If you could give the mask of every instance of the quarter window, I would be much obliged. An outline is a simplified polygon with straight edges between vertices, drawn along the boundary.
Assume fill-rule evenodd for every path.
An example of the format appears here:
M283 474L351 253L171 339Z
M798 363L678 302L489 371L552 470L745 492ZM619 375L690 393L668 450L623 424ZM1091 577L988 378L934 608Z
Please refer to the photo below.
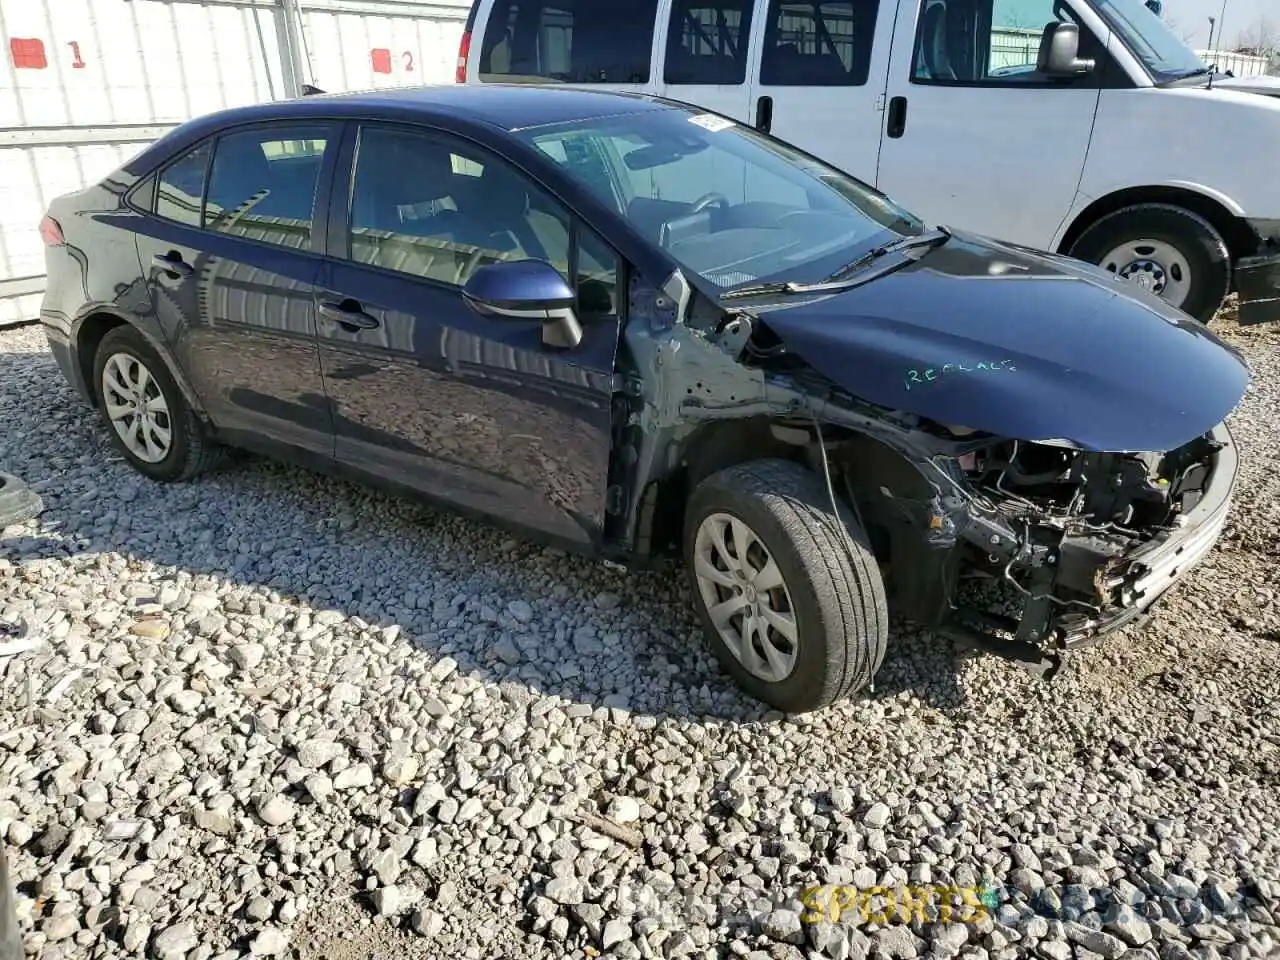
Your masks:
M504 81L516 76L579 83L648 83L650 75L650 59L658 0L495 0L483 37L479 69L481 80Z
M309 247L318 181L327 141L324 129L298 128L290 137L282 137L278 126L271 129L240 132L220 137L215 148L205 205L204 225L207 229L294 248Z
M781 86L862 86L867 82L879 0L770 0L764 47L761 64L761 84Z
M664 69L664 81L670 84L696 84L741 85L745 79L753 0L675 0L672 7Z
M206 141L169 165L159 176L155 202L155 213L160 217L194 227L200 227L202 202L212 143Z

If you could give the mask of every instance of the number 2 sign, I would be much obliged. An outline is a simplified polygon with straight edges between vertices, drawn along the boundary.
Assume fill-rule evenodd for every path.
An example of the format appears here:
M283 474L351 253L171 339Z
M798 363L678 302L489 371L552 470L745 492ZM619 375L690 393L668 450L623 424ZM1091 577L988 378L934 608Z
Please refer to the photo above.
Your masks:
M379 74L391 74L393 70L392 54L390 48L374 48L370 50L372 72ZM415 59L413 51L405 50L400 56L401 72L410 73L415 71Z

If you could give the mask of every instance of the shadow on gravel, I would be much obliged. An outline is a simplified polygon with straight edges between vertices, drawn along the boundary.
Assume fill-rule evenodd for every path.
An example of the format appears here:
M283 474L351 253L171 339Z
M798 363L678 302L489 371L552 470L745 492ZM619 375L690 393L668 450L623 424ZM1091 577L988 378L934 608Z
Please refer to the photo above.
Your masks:
M97 413L82 405L47 354L0 353L0 466L24 478L45 500L43 515L0 542L0 557L16 562L115 552L137 562L184 571L208 590L220 585L209 578L277 596L262 599L337 611L378 631L398 625L397 644L409 643L434 657L453 656L460 669L479 679L591 705L628 709L632 715L722 721L776 720L781 716L740 694L707 653L683 578L675 568L632 573L551 550L479 521L465 519L342 480L242 455L189 485L158 485L137 474L112 453ZM884 666L867 698L879 700L908 695L945 712L964 707L955 653L947 642L897 622ZM518 623L507 606L522 600L533 608L531 622ZM286 632L299 611L291 609L282 624ZM581 636L583 626L596 626L594 635Z

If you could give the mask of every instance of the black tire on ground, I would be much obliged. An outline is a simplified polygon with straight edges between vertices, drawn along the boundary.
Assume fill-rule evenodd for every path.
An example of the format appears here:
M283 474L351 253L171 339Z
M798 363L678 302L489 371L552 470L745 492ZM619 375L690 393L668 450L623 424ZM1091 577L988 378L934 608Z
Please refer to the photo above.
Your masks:
M103 338L95 355L93 388L112 445L137 471L154 480L164 482L186 481L202 473L217 463L222 451L218 444L209 436L175 382L165 362L134 328L126 325L111 330ZM108 417L103 399L103 370L110 357L120 353L128 354L143 364L157 383L169 411L171 446L166 456L156 463L149 463L134 455L123 442Z
M0 473L0 529L13 524L22 523L38 515L43 509L42 499L18 478L9 474Z
M1102 218L1087 228L1075 242L1069 252L1071 256L1099 265L1107 254L1127 240L1147 239L1160 240L1173 246L1183 254L1191 271L1190 288L1180 309L1207 324L1212 319L1229 292L1232 272L1230 254L1223 237L1210 222L1198 214L1176 205L1155 203L1142 203L1123 208Z
M747 693L784 712L797 713L819 709L868 685L880 666L886 649L888 617L882 578L864 531L842 503L837 519L824 480L798 463L777 459L763 459L732 466L701 481L689 500L685 517L684 554L695 603L710 644L721 663ZM694 571L694 547L698 530L705 517L720 512L744 521L776 561L790 594L798 638L795 665L789 676L772 683L749 672L724 642L709 616ZM843 519L853 553L839 531Z

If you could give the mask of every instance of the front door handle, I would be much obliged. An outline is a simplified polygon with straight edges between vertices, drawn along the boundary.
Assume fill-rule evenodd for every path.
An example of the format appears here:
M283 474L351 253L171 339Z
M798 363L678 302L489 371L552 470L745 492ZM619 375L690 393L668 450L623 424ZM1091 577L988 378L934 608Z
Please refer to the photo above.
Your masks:
M773 98L769 96L759 96L756 106L755 127L758 131L769 134L771 130L773 111Z
M175 250L171 250L166 254L157 254L153 256L152 261L153 265L159 268L172 278L187 278L193 275L195 269L183 260L181 253Z
M901 138L905 131L907 112L907 99L903 96L895 96L889 100L886 125L886 135L890 138Z
M322 301L317 308L321 319L335 323L351 332L376 328L380 325L379 320L365 312L357 301L349 298L339 301Z

